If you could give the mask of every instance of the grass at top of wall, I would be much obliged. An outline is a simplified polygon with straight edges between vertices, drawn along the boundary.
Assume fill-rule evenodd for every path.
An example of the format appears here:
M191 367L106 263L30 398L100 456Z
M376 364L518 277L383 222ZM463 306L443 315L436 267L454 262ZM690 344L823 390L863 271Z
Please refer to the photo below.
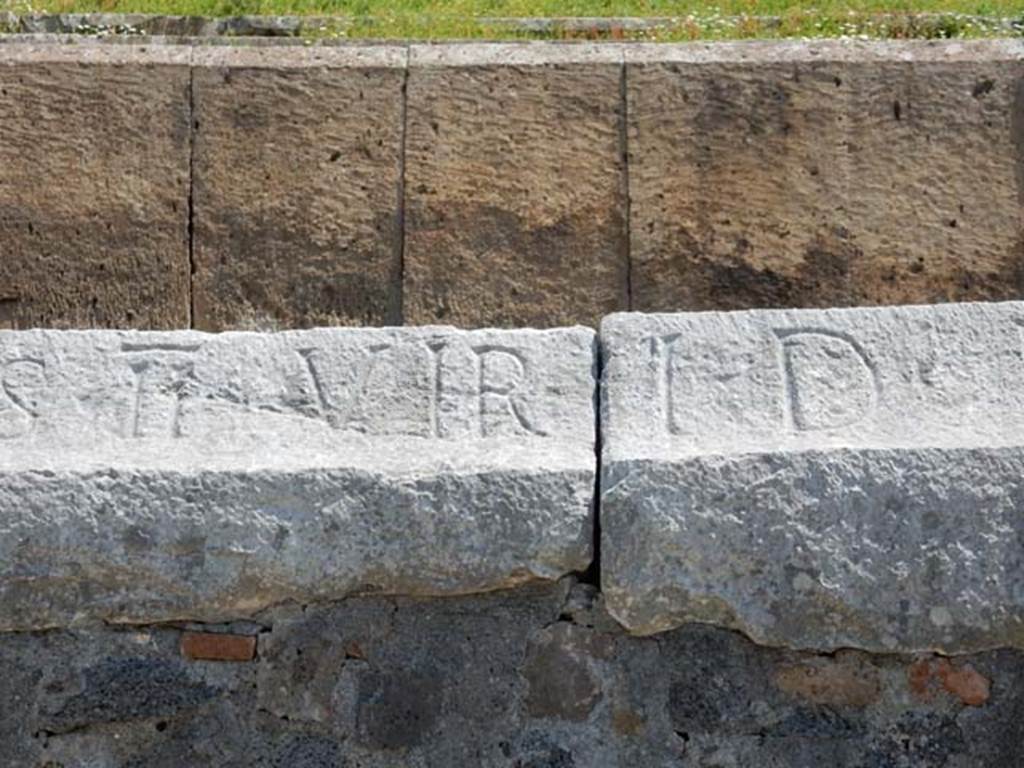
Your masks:
M321 28L304 32L304 36L432 39L461 38L512 39L605 39L672 40L861 36L881 38L943 38L1024 35L1024 0L820 0L802 3L798 0L515 0L0 0L0 7L19 13L144 13L219 17L245 15L317 15L339 17ZM516 17L666 17L670 20L654 29L632 30L627 28L526 30L494 19ZM1006 20L1021 22L1011 27Z

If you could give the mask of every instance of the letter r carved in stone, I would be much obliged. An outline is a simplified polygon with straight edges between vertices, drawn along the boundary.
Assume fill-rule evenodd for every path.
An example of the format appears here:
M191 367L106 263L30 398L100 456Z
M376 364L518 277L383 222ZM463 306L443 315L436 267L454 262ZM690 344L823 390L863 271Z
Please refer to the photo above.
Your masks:
M482 437L519 432L542 436L546 433L536 425L529 412L526 400L517 392L526 374L526 366L521 354L512 348L493 345L481 345L472 348L478 359L479 371L479 393L480 433Z

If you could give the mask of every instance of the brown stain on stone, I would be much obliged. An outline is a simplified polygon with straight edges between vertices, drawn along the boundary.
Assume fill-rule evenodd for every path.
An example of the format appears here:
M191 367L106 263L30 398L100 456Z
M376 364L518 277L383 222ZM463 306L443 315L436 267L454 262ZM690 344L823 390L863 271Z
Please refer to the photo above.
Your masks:
M878 670L868 662L855 658L837 658L784 666L778 669L774 677L774 685L785 693L824 706L863 708L873 704L881 697L881 685Z
M630 710L615 710L612 715L612 726L616 733L625 736L635 736L641 733L644 729L644 721L638 714Z
M672 270L678 274L678 283L687 287L666 297L656 308L663 311L682 310L730 310L768 308L845 306L857 304L862 297L851 288L851 270L862 254L845 229L836 227L821 231L804 247L799 261L775 266L744 237L737 238L728 254L714 253L720 249L711 233L701 242L685 231L677 232L678 248L672 262Z
M366 654L359 643L357 641L353 640L345 644L344 650L345 658L365 661L367 658Z
M621 211L587 207L540 221L494 205L453 200L412 201L407 208L407 226L420 251L413 263L408 263L405 288L409 323L445 322L462 326L547 327L577 323L596 324L604 314L625 309L622 287L627 278L622 263L594 256L605 243L616 244L625 226Z
M201 223L195 282L196 328L208 330L269 326L264 329L349 325L377 326L398 321L396 307L400 290L399 279L382 246L399 237L392 214L383 211L372 216L373 237L364 232L335 230L317 242L302 230L302 224L292 227L287 223L296 217L283 208L278 213L257 215L242 209L222 209L216 212L216 221Z
M184 657L191 660L222 661L242 662L251 661L255 655L257 640L255 636L249 636L215 633L184 632L181 637L180 644L181 653Z
M908 668L908 685L914 697L921 701L932 701L940 691L957 698L962 704L969 706L983 706L990 698L991 681L979 672L969 663L955 664L945 658L919 659Z

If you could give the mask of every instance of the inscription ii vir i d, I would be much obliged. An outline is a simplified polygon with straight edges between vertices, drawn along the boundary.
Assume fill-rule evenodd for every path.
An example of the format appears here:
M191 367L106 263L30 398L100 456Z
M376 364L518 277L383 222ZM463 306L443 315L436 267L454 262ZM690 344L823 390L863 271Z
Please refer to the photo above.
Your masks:
M472 344L457 338L416 341L389 340L363 345L302 345L255 348L246 359L252 370L223 366L217 344L123 342L117 352L107 356L107 368L114 370L116 407L93 419L97 428L124 438L198 437L210 431L231 430L243 422L258 432L261 419L271 415L296 416L321 422L333 430L375 435L405 435L439 439L546 434L531 404L527 385L530 359L515 347L498 344ZM63 410L73 407L85 420L95 404L70 384L69 379L40 359L0 360L0 438L24 437L49 416L55 423Z
M738 352L728 347L705 348L681 332L647 337L640 342L648 347L654 386L654 406L660 410L660 422L669 435L691 434L693 418L704 416L708 409L726 411L731 420L741 421L749 413L760 413L759 400L769 389L777 400L777 427L798 432L838 429L860 422L876 410L882 390L876 366L863 346L848 333L824 328L772 328L767 341L771 348Z

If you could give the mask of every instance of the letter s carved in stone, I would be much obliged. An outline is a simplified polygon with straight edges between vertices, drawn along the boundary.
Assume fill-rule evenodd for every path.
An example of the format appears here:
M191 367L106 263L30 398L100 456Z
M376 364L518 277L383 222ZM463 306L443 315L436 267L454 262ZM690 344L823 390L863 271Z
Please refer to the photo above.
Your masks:
M43 361L29 358L19 358L0 364L0 439L9 439L19 437L30 432L39 413L42 390L45 384L45 367Z

